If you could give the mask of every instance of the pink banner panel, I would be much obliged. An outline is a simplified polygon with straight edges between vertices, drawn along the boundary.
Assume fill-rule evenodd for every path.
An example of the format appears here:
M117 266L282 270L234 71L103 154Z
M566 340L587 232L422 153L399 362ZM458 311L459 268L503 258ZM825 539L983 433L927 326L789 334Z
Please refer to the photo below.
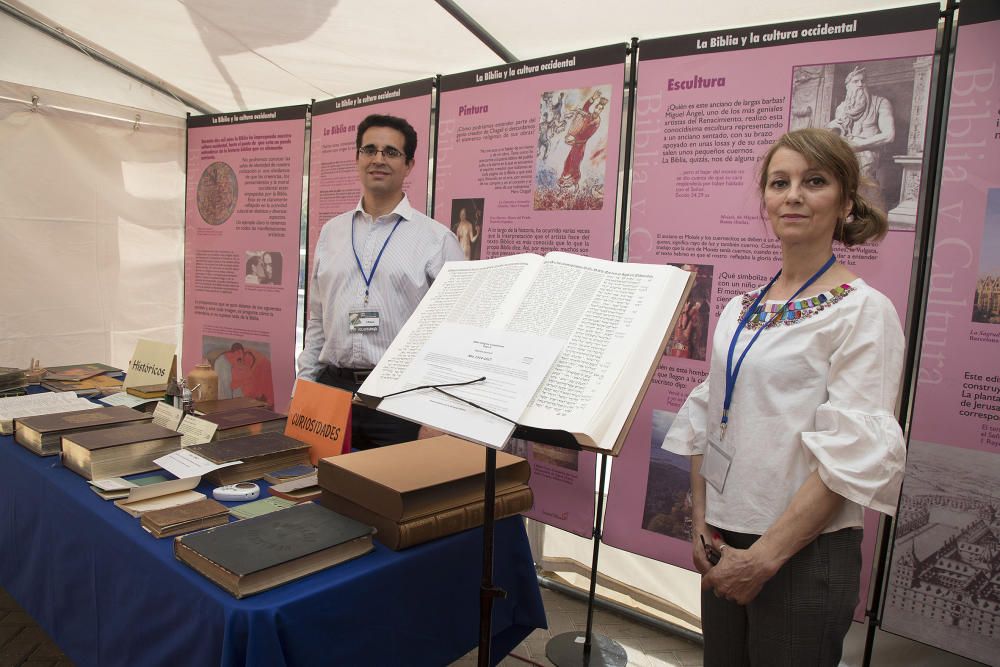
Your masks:
M625 72L625 45L615 45L442 77L441 86L435 192L435 218L452 226L469 259L491 258L526 252L560 251L607 259L614 259L617 188ZM515 440L507 447L531 461L535 504L529 518L590 538L594 522L596 455Z
M219 375L219 398L243 396L261 399L280 412L286 411L293 385L306 105L293 107L192 117L188 124L183 343L182 368L185 374L205 358Z
M891 230L882 244L849 249L836 244L837 258L891 299L905 323L910 296L909 291L938 12L936 4L670 38L640 43L637 90L628 261L675 264L696 272L695 284L620 458L614 462L604 537L608 544L692 570L688 460L659 449L662 439L691 389L708 375L710 343L717 318L730 299L766 283L779 267L781 250L766 226L757 189L759 159L786 130L842 124L858 73L862 71L869 109L877 121L865 131L882 134L881 144L858 154L874 187L870 194L889 212ZM867 518L863 591L871 570L877 514Z
M1000 631L1000 578L997 574L1000 537L1000 311L1000 55L1000 4L970 0L961 4L930 275L906 470L889 569L882 628L988 664L996 664Z
M311 274L315 247L322 227L328 220L356 206L362 195L356 168L356 135L358 125L370 114L390 115L406 119L416 130L418 138L413 168L404 182L404 191L414 209L426 213L429 172L430 124L433 78L317 102L312 105L312 130L310 146L307 253L309 259L306 276L306 290Z

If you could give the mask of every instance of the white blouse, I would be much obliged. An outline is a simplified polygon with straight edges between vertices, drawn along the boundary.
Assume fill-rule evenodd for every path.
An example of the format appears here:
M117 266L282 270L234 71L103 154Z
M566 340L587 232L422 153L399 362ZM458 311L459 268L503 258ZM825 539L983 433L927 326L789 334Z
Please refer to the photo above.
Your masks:
M774 323L762 332L744 360L734 390L724 442L733 457L722 493L707 484L706 520L711 526L743 533L762 534L778 519L811 472L816 470L827 487L847 500L823 532L863 526L863 506L894 515L905 463L905 439L894 415L904 364L904 339L897 313L889 299L859 278L838 289L796 302L789 319ZM733 334L759 290L731 300L721 315L713 338L711 366L707 379L693 390L681 408L661 447L682 455L704 454L707 437L718 443L725 391L727 351ZM734 354L734 364L761 323L756 317L741 333ZM768 301L764 307L767 318L784 303Z

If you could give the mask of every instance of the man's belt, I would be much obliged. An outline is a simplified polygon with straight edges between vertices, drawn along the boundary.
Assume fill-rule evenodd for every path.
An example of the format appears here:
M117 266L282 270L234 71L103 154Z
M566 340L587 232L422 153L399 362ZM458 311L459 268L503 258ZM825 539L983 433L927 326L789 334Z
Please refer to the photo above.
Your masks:
M360 385L371 373L374 369L364 369L342 368L331 366L327 366L325 370L333 376L341 379L348 380Z

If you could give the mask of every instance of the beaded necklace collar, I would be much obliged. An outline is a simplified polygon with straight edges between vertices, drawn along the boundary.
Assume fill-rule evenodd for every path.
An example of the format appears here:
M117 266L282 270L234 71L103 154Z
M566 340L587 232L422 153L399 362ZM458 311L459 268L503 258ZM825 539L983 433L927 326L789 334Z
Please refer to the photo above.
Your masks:
M850 285L845 283L840 286L814 296L791 302L780 317L773 324L791 325L816 314L836 303L856 289ZM772 318L774 313L780 310L784 304L776 302L764 303L760 305L752 319L747 324L747 330L755 330ZM753 292L743 296L740 318L744 315L757 296L758 292Z

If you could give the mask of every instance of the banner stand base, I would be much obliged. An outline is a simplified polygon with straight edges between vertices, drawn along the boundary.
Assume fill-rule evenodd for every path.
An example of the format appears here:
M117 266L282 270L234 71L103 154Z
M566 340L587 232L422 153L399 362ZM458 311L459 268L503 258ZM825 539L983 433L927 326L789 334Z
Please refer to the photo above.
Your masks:
M586 646L586 632L575 631L560 634L550 639L546 646L546 656L556 667L566 667L580 665L595 667L624 667L628 661L626 651L617 641L600 634L592 633L590 637L590 647ZM585 647L590 650L585 654Z

